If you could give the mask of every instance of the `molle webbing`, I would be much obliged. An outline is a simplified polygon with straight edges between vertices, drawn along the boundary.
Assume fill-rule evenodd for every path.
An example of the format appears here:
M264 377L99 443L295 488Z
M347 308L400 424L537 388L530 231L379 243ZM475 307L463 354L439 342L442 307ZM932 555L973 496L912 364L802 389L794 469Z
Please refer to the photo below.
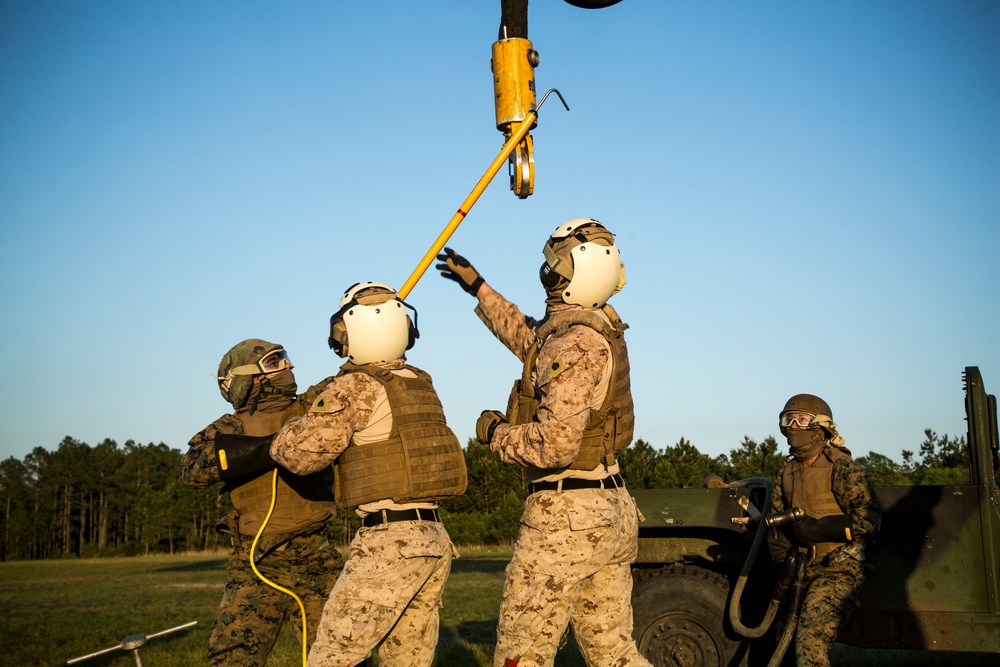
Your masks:
M836 447L826 446L811 465L804 467L797 463L786 467L782 474L782 488L785 495L789 500L789 506L802 508L808 516L818 519L828 516L844 515L832 491L832 477L835 460L848 455ZM843 543L816 543L815 561L820 560Z
M333 481L329 469L304 476L298 476L278 467L277 496L274 509L263 534L296 533L308 528L321 525L333 515L334 500L332 490ZM246 535L255 535L266 517L271 502L273 470L269 470L248 481L232 488L230 492L231 499L239 517L239 533ZM304 411L297 401L281 413L256 412L252 414L237 412L245 435L261 436L275 434L282 424L292 418L300 416Z
M535 366L540 349L548 337L564 335L572 325L588 326L603 336L610 344L612 369L609 387L604 402L599 410L591 410L577 457L569 468L577 470L592 470L601 463L614 464L616 454L627 448L631 441L634 429L634 412L630 386L630 368L624 332L627 328L610 305L605 305L603 311L610 323L593 311L571 310L557 313L544 322L536 332L536 343L526 356L522 377L516 382L508 403L508 421L513 424L524 424L534 419L540 400L534 385Z
M344 507L352 508L365 503L390 499L396 502L434 501L462 494L466 489L467 477L463 451L457 438L447 425L441 404L427 374L415 368L406 366L416 377L405 377L372 366L345 364L343 372L362 372L379 381L385 388L392 415L392 429L386 441L359 446L352 443L338 458L335 465L337 503Z
M279 468L275 507L264 531L264 535L301 532L308 528L322 526L333 514L332 480L328 470L301 477ZM231 490L231 498L239 517L239 532L244 535L255 535L266 517L271 502L273 469Z

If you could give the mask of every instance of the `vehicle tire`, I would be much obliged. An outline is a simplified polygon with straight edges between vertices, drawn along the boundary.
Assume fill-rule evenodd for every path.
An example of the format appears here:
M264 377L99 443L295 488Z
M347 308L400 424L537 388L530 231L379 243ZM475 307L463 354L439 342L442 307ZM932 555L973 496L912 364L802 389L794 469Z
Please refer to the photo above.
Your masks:
M741 638L729 627L727 606L729 594L729 583L726 578L710 570L690 565L674 565L656 569L635 569L632 600L634 616L633 636L641 653L657 667L734 667L744 664L746 651Z

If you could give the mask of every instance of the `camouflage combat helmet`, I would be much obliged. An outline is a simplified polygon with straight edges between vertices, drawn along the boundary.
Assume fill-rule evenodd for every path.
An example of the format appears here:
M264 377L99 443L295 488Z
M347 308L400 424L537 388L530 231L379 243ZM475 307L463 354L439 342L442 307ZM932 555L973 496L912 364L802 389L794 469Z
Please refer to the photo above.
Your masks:
M222 397L237 410L245 406L252 391L254 376L293 367L283 347L277 344L259 339L248 339L234 345L224 356L219 364L217 378Z

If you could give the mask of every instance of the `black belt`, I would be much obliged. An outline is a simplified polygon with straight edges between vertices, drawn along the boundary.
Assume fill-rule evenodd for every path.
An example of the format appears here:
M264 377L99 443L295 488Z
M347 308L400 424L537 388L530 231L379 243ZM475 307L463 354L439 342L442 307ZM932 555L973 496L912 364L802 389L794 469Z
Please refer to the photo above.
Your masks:
M441 522L437 510L429 509L391 510L387 509L371 513L366 516L362 520L362 525L366 527L371 527L393 522L419 520L426 521Z
M592 480L573 478L568 478L558 481L538 482L529 484L529 494L540 491L557 490L567 491L568 490L591 489L595 488L599 489L624 488L624 481L620 474L614 474L599 480Z

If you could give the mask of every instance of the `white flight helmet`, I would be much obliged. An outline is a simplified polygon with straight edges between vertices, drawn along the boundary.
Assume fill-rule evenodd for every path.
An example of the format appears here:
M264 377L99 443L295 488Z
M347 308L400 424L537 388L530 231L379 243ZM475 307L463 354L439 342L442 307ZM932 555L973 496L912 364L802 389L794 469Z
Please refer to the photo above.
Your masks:
M543 251L546 260L540 270L540 279L547 290L559 290L564 303L596 308L602 307L610 297L620 291L626 282L624 265L621 261L619 249L614 243L614 235L598 221L590 218L575 218L559 226L544 244Z
M339 302L340 308L330 319L331 334L327 342L338 356L347 358L356 365L382 361L388 361L402 357L405 351L411 348L419 334L415 324L410 319L406 312L406 307L413 311L415 320L417 311L400 299L394 289L382 283L370 281L354 284L345 293Z

